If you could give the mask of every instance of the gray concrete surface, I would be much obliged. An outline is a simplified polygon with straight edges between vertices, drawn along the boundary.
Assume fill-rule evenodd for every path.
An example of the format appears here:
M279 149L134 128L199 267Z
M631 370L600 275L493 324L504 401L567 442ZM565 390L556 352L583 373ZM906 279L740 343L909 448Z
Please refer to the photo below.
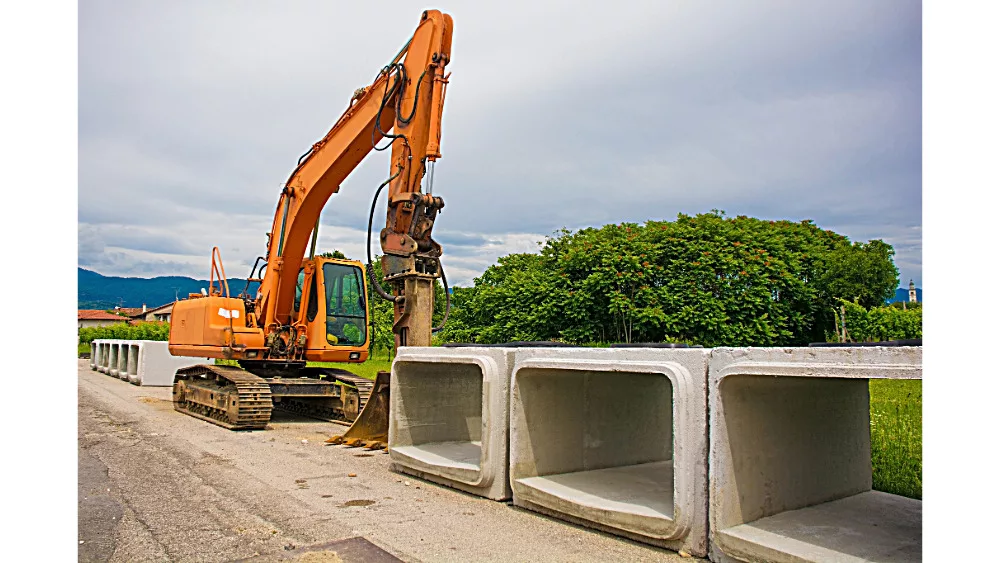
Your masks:
M839 561L868 556L877 561L920 560L920 501L885 501L886 494L867 495L872 486L868 380L872 378L921 378L922 372L920 347L858 347L850 348L714 348L709 369L710 453L709 457L711 557L713 561ZM873 512L879 513L881 522L865 527ZM912 525L916 505L916 528Z
M173 411L168 388L137 387L90 370L86 359L78 361L80 482L79 549L80 561L286 561L334 561L324 545L360 536L402 561L689 561L674 553L566 523L389 470L389 455L322 444L323 440L344 427L277 414L268 431L232 432Z
M511 386L511 412L510 477L515 505L670 549L697 555L707 554L707 451L706 384L709 349L582 349L538 348L517 350Z
M720 531L717 539L725 544L729 553L739 555L746 560L765 559L777 563L798 563L819 561L904 563L922 560L922 501L876 491L868 491L856 495L808 507L781 513Z
M396 469L494 500L511 499L508 475L509 388L514 349L475 347L447 348L403 347L398 351L392 366L390 422L389 433L390 458Z

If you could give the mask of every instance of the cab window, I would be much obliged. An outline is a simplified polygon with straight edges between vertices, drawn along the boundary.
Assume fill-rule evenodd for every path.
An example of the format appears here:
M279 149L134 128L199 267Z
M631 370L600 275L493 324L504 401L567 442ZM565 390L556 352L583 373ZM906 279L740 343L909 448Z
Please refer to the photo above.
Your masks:
M329 344L343 346L361 346L365 343L367 334L366 309L362 270L355 266L331 263L324 263L323 268L324 283L325 287L327 339Z
M293 309L295 316L297 316L300 306L302 294L302 290L304 282L304 269L300 269L298 276L296 285L294 302Z

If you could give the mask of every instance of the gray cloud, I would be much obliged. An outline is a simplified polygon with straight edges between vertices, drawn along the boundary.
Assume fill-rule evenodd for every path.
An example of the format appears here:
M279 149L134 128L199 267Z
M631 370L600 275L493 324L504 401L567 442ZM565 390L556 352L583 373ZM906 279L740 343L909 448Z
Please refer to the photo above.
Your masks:
M469 1L442 8L455 17L453 56L435 189L448 202L435 230L444 247L450 277L471 281L501 253L561 228L658 219L713 209L765 218L810 219L859 241L879 237L895 245L902 279L921 282L921 5L900 0L879 2L627 3L610 12L591 2L507 2L502 11ZM207 269L210 247L220 245L228 262L247 266L263 251L279 189L299 157L338 118L354 88L367 84L412 33L420 12L325 2L109 2L97 0L80 6L80 264L108 274L198 274ZM337 245L362 257L371 194L388 172L387 156L374 153L352 174L324 210L321 244ZM385 210L381 201L376 212L376 231Z

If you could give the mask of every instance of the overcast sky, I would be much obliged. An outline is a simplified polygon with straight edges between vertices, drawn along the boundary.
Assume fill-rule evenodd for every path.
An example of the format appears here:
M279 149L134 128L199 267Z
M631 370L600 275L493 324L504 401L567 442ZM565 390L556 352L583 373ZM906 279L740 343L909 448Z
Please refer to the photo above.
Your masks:
M432 5L455 18L450 81L444 112L441 160L437 164L434 192L447 202L434 227L451 284L467 285L500 255L537 250L537 242L559 229L673 217L716 210L768 219L810 220L859 242L879 237L894 246L902 284L922 282L921 159L921 4L912 0L699 2L673 0L656 2L510 1L496 3L447 1ZM279 192L297 160L338 119L355 88L366 85L412 35L422 8L412 2L88 1L79 4L79 265L106 275L208 277L211 247L220 246L228 276L246 277L253 259L263 254ZM364 260L365 229L372 192L388 174L388 152L370 154L326 204L319 244Z

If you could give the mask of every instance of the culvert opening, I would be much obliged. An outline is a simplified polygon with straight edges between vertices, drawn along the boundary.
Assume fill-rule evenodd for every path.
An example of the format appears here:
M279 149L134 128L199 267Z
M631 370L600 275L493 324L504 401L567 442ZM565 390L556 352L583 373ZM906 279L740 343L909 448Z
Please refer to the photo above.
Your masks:
M660 373L636 373L613 371L578 371L561 369L531 368L518 371L518 395L524 418L518 429L520 437L516 452L512 450L512 480L536 493L538 497L551 500L549 507L567 504L619 514L625 520L605 522L619 527L637 518L674 519L673 424L673 389L669 378Z
M119 352L120 346L117 344L111 344L109 348L108 374L116 375L119 363Z
M833 557L848 556L867 560L890 561L920 560L922 503L914 499L873 490L869 379L858 378L748 375L727 376L720 385L723 415L730 460L718 462L732 472L732 486L724 494L726 508L718 511L717 533L721 544L769 553L773 550L801 557L818 548Z
M99 371L106 373L110 373L110 361L111 345L106 342L100 345L101 351L101 360L99 366Z
M127 380L128 376L127 371L130 345L126 344L119 344L118 361L116 368L116 374L120 379Z
M139 345L128 345L127 371L127 375L131 378L137 377L138 373L139 349L140 349Z
M474 363L414 362L397 362L394 376L396 380L393 391L400 397L393 403L400 406L396 419L396 432L393 450L429 465L479 472L482 466L483 386L484 375L481 368Z

